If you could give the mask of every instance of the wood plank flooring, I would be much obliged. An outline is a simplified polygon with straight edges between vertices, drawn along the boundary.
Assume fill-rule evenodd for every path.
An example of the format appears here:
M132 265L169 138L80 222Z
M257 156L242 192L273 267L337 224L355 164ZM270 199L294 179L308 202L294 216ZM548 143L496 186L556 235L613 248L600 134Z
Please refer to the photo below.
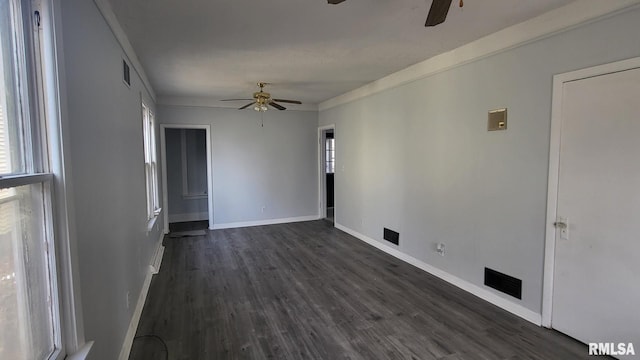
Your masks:
M136 336L147 336L134 340L130 360L164 360L166 355L161 339L168 347L168 359L177 360L217 359L434 359L449 360L472 359L575 359L588 358L587 346L557 332L535 326L445 282L382 252L334 228L325 221L208 231L206 236L177 239L165 238L165 254L159 274L154 276Z
M199 221L183 222L170 223L169 226L170 232L190 231L193 230L204 230L208 229L208 220Z

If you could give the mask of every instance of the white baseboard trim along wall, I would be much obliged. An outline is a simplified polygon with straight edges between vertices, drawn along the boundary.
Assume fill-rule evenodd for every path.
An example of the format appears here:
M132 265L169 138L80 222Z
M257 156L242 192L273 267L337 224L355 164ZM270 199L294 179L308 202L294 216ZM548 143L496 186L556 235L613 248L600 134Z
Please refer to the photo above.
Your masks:
M539 326L541 325L541 314L535 312L522 306L509 301L489 291L437 268L380 242L340 224L335 223L336 228L349 234L397 258L421 269L478 297L520 317Z
M121 360L128 360L135 336L149 290L152 278L159 270L160 265L162 261L162 257L164 253L163 240L164 236L164 232L161 233L157 243L157 248L152 259L140 293L123 343L118 359Z
M246 227L258 226L279 224L288 223L310 221L317 220L319 219L318 215L313 215L309 216L305 216L286 218L272 219L252 221L214 224L213 229L215 230L220 229L224 229Z
M164 252L163 240L164 234L163 232L160 239L156 250L152 259L152 263L150 265L150 272L153 274L157 274L159 271L161 265Z

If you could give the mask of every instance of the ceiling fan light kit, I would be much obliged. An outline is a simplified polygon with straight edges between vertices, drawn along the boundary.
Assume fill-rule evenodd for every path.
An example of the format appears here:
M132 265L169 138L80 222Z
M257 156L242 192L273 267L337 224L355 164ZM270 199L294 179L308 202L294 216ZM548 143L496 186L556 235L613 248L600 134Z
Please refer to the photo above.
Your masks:
M256 104L253 109L256 111L263 112L268 110L268 107L264 104Z
M263 90L268 83L258 82L257 84L259 87L261 89L253 94L253 99L225 99L220 101L235 101L248 100L253 101L248 104L239 108L239 110L242 110L252 106L254 110L260 112L264 112L268 110L270 106L275 108L279 110L286 110L286 108L276 102L281 102L295 104L302 104L299 100L276 99L272 99L271 94Z

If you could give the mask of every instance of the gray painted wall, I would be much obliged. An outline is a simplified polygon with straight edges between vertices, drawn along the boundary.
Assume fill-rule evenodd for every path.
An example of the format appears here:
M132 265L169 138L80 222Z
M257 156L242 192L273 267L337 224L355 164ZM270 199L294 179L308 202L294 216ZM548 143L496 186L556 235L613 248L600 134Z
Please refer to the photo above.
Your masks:
M182 129L166 129L166 147L167 189L169 205L168 207L169 221L173 223L172 218L176 219L174 222L200 220L207 220L207 215L199 219L199 215L207 213L208 209L206 194L204 198L191 198L183 196L183 182ZM202 189L206 192L207 188L206 139L206 130L202 129L186 129L187 155L189 163L194 163L195 167L187 166L187 177L190 184L197 185L194 180L198 180L202 177L203 186L195 186L196 189ZM193 220L181 220L187 217L192 217Z
M381 242L384 226L401 232L399 250L476 285L483 286L483 267L488 266L523 280L523 300L503 296L538 313L541 307L549 142L553 75L640 55L640 10L636 9L580 27L392 89L346 104L319 112L319 125L336 124L336 222ZM487 110L508 107L508 131L487 133ZM435 253L436 242L446 243L446 256L442 257Z
M317 215L317 113L298 111L267 111L264 115L264 127L261 126L260 114L251 110L240 111L235 109L173 106L158 105L158 119L161 124L184 124L211 125L214 201L214 225Z
M117 359L161 231L159 220L151 231L147 232L143 143L140 96L150 99L135 71L131 69L131 89L122 82L122 61L124 53L93 2L84 0L62 0L64 58L65 62L70 150L65 156L66 164L71 167L74 186L73 192L77 231L81 290L86 338L96 342L89 358L95 360L110 360ZM130 293L130 305L127 309L127 293ZM148 100L148 105L154 107L153 103Z

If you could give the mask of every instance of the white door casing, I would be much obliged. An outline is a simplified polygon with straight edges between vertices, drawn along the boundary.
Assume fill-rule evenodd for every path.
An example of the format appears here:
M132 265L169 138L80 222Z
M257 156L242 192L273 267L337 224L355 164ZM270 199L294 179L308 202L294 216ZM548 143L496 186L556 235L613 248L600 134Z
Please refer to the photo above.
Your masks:
M162 171L162 186L163 190L162 205L164 217L164 228L165 233L169 233L168 204L167 173L166 171L167 165L166 156L166 140L165 129L202 129L206 131L207 172L207 191L208 215L209 229L213 231L214 227L213 176L213 158L211 138L211 125L179 124L160 124L161 151Z
M640 346L640 313L637 308L640 303L640 283L637 279L640 269L640 160L640 59L634 59L556 76L554 80L554 96L549 181L548 224L545 254L545 276L543 306L543 326L552 327L584 342L633 342L635 346ZM567 229L552 227L555 221L567 222Z
M335 134L335 124L323 126L318 127L318 220L326 217L327 206L326 205L326 185L325 162L325 152L324 133L328 130L334 130Z

